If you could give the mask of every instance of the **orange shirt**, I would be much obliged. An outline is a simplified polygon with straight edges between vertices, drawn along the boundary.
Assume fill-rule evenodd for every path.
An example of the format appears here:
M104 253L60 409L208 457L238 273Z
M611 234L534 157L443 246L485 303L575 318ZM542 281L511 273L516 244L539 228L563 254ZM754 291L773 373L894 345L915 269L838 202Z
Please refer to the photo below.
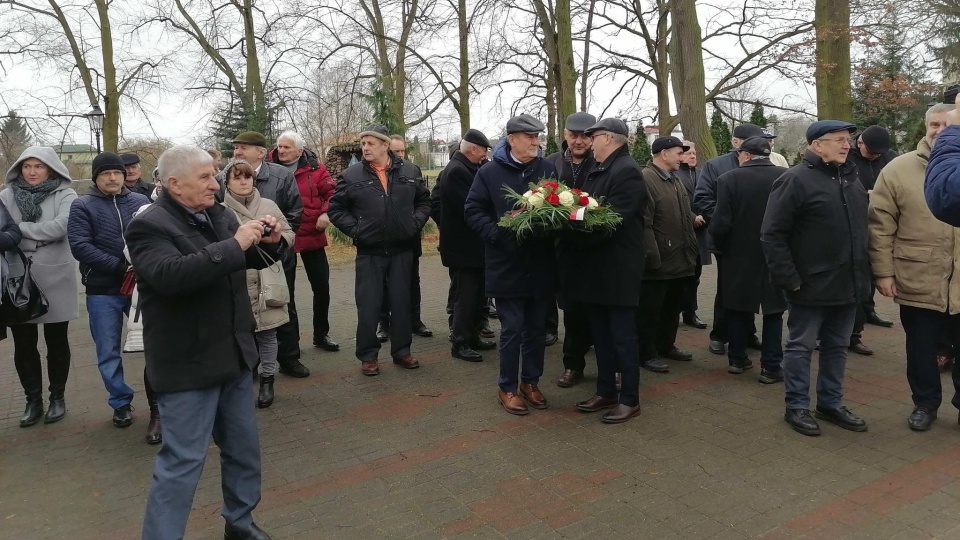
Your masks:
M386 172L387 168L386 166L382 168L378 167L374 164L370 163L371 168L376 172L378 177L385 192L387 192L387 176Z

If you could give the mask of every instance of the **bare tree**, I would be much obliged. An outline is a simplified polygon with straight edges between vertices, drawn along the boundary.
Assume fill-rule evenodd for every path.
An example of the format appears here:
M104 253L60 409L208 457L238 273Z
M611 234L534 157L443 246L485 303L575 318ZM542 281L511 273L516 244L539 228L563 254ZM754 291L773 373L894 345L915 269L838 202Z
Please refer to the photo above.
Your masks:
M815 75L817 90L817 103L818 115L822 120L827 118L849 121L853 121L853 106L851 82L850 34L850 0L816 0L815 15L816 39L816 62Z

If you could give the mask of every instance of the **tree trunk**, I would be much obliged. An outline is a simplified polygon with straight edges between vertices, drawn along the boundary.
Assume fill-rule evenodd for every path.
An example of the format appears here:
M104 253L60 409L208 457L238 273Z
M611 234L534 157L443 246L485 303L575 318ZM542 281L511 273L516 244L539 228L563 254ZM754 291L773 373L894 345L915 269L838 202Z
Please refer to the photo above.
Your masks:
M469 78L470 74L469 57L469 29L467 19L467 4L466 0L458 0L459 52L460 50L459 65L459 84L457 89L458 101L456 108L459 115L461 130L461 137L470 127Z
M850 0L816 0L814 25L816 32L816 59L815 74L818 114L819 119L830 119L846 121L853 121L853 104L851 87L850 30Z
M581 99L580 108L581 111L587 111L588 85L590 39L593 22L595 4L596 0L590 0L584 40L584 46L583 61L581 75L581 82L580 95Z
M547 139L557 141L558 127L557 110L556 87L554 71L549 68L546 73L545 81L546 91L545 97L547 113Z
M102 135L103 139L103 151L116 152L118 145L120 110L120 98L117 81L112 38L112 31L108 11L108 5L106 0L95 0L101 30L100 34L105 85L104 104L104 118Z
M266 108L266 100L264 88L261 77L257 47L257 37L254 31L254 21L253 0L244 0L241 14L244 25L244 35L246 62L245 89L248 96L248 101L252 107L246 111L253 116L257 125L267 133L269 114Z
M556 0L556 17L558 78L556 82L558 103L558 119L562 120L576 111L576 87L577 75L574 65L571 20L570 0Z
M675 89L679 89L675 96L678 107L678 116L685 138L692 141L697 145L698 153L708 160L716 155L716 148L710 134L706 114L705 91L705 75L702 60L703 56L701 30L697 16L695 0L674 0L671 4L671 11L673 22L673 38L677 54L672 59L672 75L675 80Z

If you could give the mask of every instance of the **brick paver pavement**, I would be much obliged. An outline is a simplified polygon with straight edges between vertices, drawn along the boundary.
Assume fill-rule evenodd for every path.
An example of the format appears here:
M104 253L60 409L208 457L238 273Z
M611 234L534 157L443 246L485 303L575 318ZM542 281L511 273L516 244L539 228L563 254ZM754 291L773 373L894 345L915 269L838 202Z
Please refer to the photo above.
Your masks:
M904 372L902 328L868 327L864 340L878 352L874 357L851 356L847 371L847 403L870 422L869 433L851 433L824 423L821 438L802 437L783 423L783 386L757 383L758 368L739 377L725 373L726 360L706 352L707 332L683 328L678 345L696 353L693 363L672 363L668 376L642 372L643 415L621 426L602 425L599 416L576 413L572 403L592 395L596 367L589 367L587 382L569 390L552 384L561 369L560 346L550 347L542 386L551 407L522 418L506 415L497 402L495 353L478 365L450 359L444 335L447 276L437 257L422 258L424 320L438 335L431 339L415 338L413 349L423 368L411 372L385 364L380 377L362 377L353 354L354 313L352 265L332 269L332 333L344 346L338 354L310 348L312 335L304 333L304 361L314 373L307 379L278 378L276 404L258 413L263 451L263 499L255 518L277 538L684 538L960 538L960 433L946 376L947 401L934 428L925 434L908 431L905 419L911 408ZM113 428L84 315L71 326L73 365L66 398L69 413L61 423L21 429L16 425L24 403L13 365L11 339L0 343L0 538L137 538L156 448L142 442L148 412L142 392L142 354L125 355L127 379L138 390L134 426L124 430ZM188 538L221 538L219 464L212 445L189 525ZM705 268L701 305L712 306L714 267ZM310 321L307 280L300 275L298 297L303 321ZM880 313L896 319L896 306L879 298ZM699 311L708 320L710 308Z

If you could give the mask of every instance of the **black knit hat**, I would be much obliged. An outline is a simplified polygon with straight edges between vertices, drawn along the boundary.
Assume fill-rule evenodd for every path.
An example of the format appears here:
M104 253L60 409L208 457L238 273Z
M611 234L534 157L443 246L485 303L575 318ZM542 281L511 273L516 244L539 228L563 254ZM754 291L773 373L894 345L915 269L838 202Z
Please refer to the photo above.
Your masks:
M96 181L99 174L106 171L115 170L119 171L124 174L127 173L122 159L118 155L110 152L102 152L95 157L92 162L92 180Z

